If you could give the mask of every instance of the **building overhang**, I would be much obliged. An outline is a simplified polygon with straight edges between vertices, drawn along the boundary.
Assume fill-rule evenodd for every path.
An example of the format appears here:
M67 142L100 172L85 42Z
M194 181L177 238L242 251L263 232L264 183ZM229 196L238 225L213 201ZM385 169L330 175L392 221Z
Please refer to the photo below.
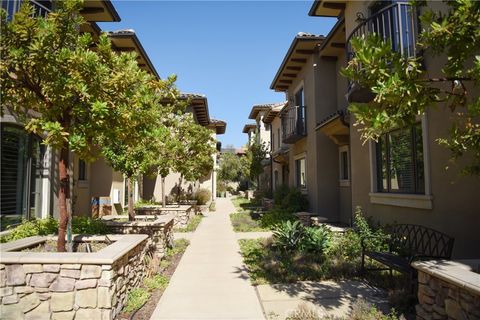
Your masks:
M85 20L89 22L120 22L121 20L111 1L109 0L85 0L83 6L83 7L80 11L80 13Z
M226 128L227 124L225 121L211 118L209 127L214 130L217 135L223 134L226 132Z
M279 149L278 149L271 154L272 158L273 161L280 164L287 164L289 161L289 152L288 148L283 147Z
M348 122L346 119L346 111L338 111L337 112L325 118L322 122L318 124L315 130L321 132L327 136L335 143L340 146L347 145L349 144L349 127Z
M130 29L125 29L127 30L122 30L107 32L107 34L112 44L112 49L119 52L137 52L137 60L139 67L149 72L159 79L161 79L141 43L136 35L134 30Z
M255 131L257 127L257 125L255 124L246 124L244 127L242 132L246 134L250 132L251 131Z
M264 111L268 111L271 107L272 104L260 104L258 105L254 105L252 108L248 118L254 120L255 120L260 112Z
M199 124L206 127L210 125L211 120L210 120L207 97L205 95L190 93L180 93L180 99L187 100L189 101L189 106L187 107L187 111L191 111L193 113L195 121Z
M321 0L315 0L312 6L309 11L308 16L329 17L337 17L342 16L346 6L346 0L327 0L329 1Z
M320 35L316 35L305 33L298 33L295 37L286 55L271 84L270 89L280 92L286 91L306 63L310 55L314 54L317 47L322 44L325 37Z
M327 36L325 40L319 48L319 55L322 59L329 60L336 60L340 56L345 54L346 47L345 22L342 16L336 23L332 29Z
M266 113L263 119L263 122L267 124L269 124L273 122L273 121L280 113L287 104L289 102L282 102L284 103L279 103L271 107Z

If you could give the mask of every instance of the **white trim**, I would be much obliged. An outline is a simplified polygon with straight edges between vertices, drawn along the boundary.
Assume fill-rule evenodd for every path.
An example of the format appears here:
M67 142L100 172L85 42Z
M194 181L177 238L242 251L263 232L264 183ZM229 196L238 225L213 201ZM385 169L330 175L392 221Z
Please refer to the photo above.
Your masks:
M50 211L50 203L52 191L51 188L51 184L52 176L54 176L53 171L55 169L52 165L53 153L53 147L47 146L44 156L42 165L43 169L42 176L42 191L41 218L48 218Z
M371 203L376 204L388 205L393 206L414 208L423 209L433 209L433 196L429 195L407 194L385 193L369 193L370 201Z

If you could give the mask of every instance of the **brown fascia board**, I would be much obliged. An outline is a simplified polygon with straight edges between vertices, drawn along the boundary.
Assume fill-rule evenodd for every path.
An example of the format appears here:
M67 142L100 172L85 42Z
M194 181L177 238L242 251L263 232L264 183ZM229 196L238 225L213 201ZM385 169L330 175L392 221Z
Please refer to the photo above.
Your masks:
M320 17L337 17L340 15L330 14L318 14L316 13L322 2L322 1L323 0L315 0L312 5L308 13L309 16ZM323 2L327 2L325 1L323 1Z
M284 69L286 65L290 59L290 57L295 51L295 49L297 45L300 41L321 41L325 39L325 37L323 36L304 36L296 35L289 48L280 66L270 86L270 89L274 90L275 89L275 85L278 80L281 76L284 71Z
M211 126L213 126L217 135L224 134L226 131L227 124L225 121L212 118L210 124L211 122Z
M336 23L323 42L320 46L319 49L320 54L322 50L327 47L336 33L340 28L344 26L345 19L342 16Z
M246 124L244 127L242 132L246 134L247 133L251 130L248 129L256 129L257 125L255 124Z
M123 33L119 33L122 31L114 31L112 32L108 32L108 36L114 38L131 38L140 52L140 53L146 62L149 68L157 79L161 79L149 57L142 45L135 32L131 31L124 31Z
M180 95L180 99L182 99L186 100L190 99L190 103L191 103L189 107L191 108L197 122L201 125L206 127L207 126L211 123L211 120L209 114L208 101L206 96L198 94L186 93L181 93ZM203 113L205 114L205 121L200 122L199 118L200 113L198 109L199 107L203 109ZM195 104L192 102L200 102L200 104Z
M107 9L111 14L114 20L112 21L115 22L120 22L121 20L121 19L118 13L113 5L110 0L103 0L104 4L106 5Z
M249 119L255 120L257 116L260 111L265 111L270 109L271 107L268 105L254 105L251 110L250 114L249 115Z

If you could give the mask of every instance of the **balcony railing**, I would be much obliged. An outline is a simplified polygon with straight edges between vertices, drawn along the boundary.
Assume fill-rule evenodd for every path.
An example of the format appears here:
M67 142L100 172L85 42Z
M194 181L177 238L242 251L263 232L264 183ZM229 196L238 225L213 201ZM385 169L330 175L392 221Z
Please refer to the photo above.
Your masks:
M397 2L382 9L369 17L355 28L349 36L347 40L347 56L350 61L354 55L351 45L351 38L366 36L370 34L375 34L381 37L385 42L390 41L393 50L407 57L414 57L417 53L416 43L418 32L418 18L414 7L406 2Z
M355 53L352 48L351 41L354 38L375 34L381 37L385 42L389 42L393 51L401 53L404 57L413 57L418 54L416 44L418 32L418 17L416 13L415 8L406 2L398 2L387 6L369 17L359 24L352 32L347 39L347 58L349 62L354 57ZM366 102L371 101L374 97L369 88L361 88L355 83L349 80L348 87L348 100L351 102ZM360 64L359 68L363 67Z
M34 7L34 12L33 16L37 17L39 16L46 17L51 10L52 2L47 0L43 1L29 0L30 4ZM9 21L12 19L14 14L19 11L22 4L25 0L2 0L2 8L6 10Z
M281 118L282 124L282 139L283 143L290 144L294 143L305 136L306 136L306 127L305 106L291 106L286 109L283 114Z

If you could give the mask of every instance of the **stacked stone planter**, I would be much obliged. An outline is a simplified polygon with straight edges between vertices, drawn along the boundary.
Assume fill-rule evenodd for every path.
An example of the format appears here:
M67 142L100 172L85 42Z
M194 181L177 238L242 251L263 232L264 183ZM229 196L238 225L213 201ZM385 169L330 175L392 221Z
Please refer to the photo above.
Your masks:
M441 320L445 319L462 320L480 320L480 275L476 266L480 265L480 260L466 260L462 262L448 261L443 261L432 261L416 262L412 264L418 270L418 297L419 303L416 307L417 319L431 320L432 319Z
M173 233L174 217L171 213L170 215L154 216L137 216L138 221L115 221L119 216L107 216L102 218L110 229L112 233L119 234L144 234L148 235L146 247L153 248L158 258L163 258L166 252L167 248L171 248L173 245Z
M195 206L187 205L181 205L177 207L168 206L164 208L160 206L155 206L136 208L135 210L135 214L140 216L141 215L161 216L162 215L174 215L174 227L183 228L187 226L190 220L196 213Z
M100 320L113 319L122 309L126 302L128 292L139 285L145 276L144 260L147 249L148 235L109 235L109 238L116 242L94 253L21 252L21 249L34 246L46 241L49 237L32 237L5 244L0 247L0 294L1 298L0 311L0 318L4 320L11 319L77 319ZM81 237L74 240L89 241L103 241L106 237Z

